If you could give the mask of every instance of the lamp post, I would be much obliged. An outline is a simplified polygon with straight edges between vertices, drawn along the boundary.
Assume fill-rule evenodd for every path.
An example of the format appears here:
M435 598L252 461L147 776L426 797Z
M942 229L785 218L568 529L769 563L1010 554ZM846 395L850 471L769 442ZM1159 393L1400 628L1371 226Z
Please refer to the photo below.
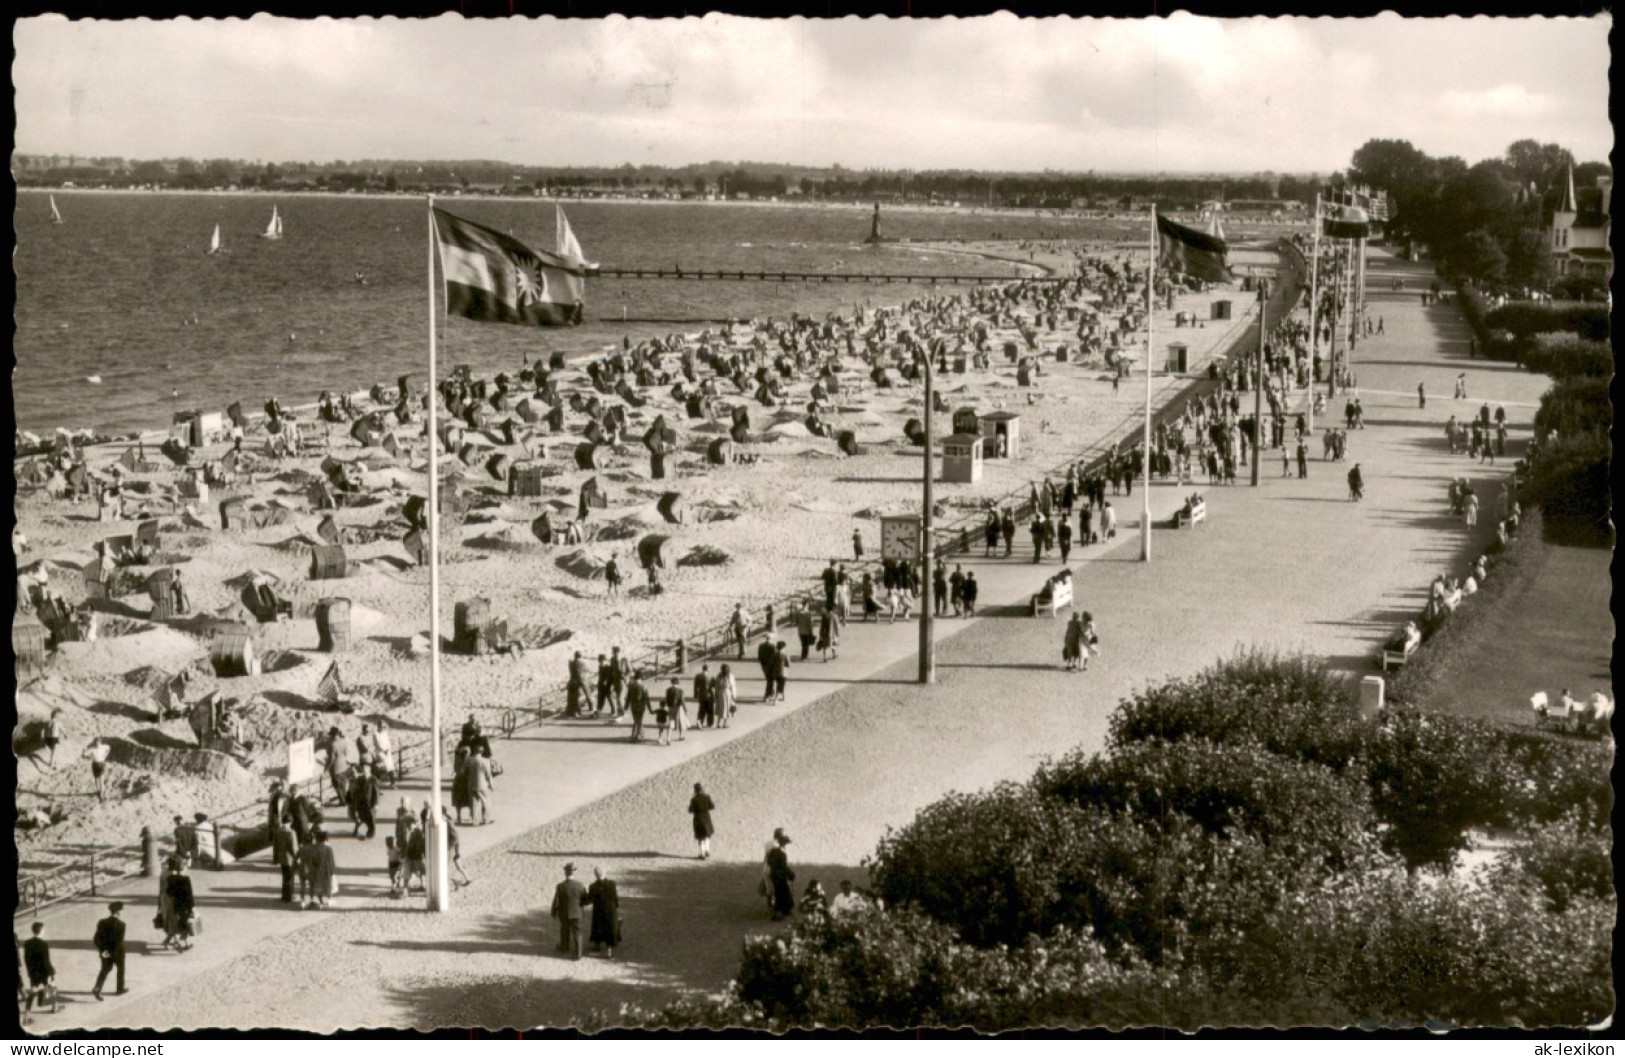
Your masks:
M924 441L922 512L920 552L922 565L921 580L923 585L919 623L919 659L918 682L925 685L935 683L934 633L930 588L934 574L934 529L933 506L934 450L934 400L932 350L922 346L918 355L924 363L925 376Z
M1262 409L1262 392L1265 375L1264 350L1266 327L1268 279L1258 278L1260 320L1257 359L1257 369L1254 386L1255 401L1251 472L1251 486L1258 487L1260 478L1260 449L1264 434L1261 417Z

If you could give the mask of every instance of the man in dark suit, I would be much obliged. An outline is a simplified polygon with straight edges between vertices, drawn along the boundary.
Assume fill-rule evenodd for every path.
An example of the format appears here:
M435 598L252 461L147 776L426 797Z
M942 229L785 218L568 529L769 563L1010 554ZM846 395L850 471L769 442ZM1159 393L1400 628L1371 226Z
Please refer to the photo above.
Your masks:
M52 1008L55 1012L54 995L52 991L55 974L49 943L41 936L45 924L36 920L31 926L32 935L22 944L22 957L28 981L24 1009L25 1018L35 1005L36 1001L43 1007L48 995L52 997Z
M774 697L774 677L773 673L777 651L771 638L771 629L769 634L759 646L757 652L758 662L763 674L765 686L763 699L764 703L772 701Z
M294 902L294 884L299 851L299 841L296 833L292 827L280 820L272 824L270 833L273 861L280 869L281 877L281 888L280 903L290 903Z
M571 863L564 866L565 879L556 886L550 915L560 923L560 938L557 950L570 953L572 959L580 960L582 952L581 923L586 890L574 877L575 865Z
M588 888L587 899L592 909L591 915L590 942L594 951L603 950L606 958L612 958L614 947L621 942L621 926L618 905L618 890L615 882L604 875L602 868L594 867L595 882Z
M123 908L122 902L114 901L108 905L109 915L98 922L93 937L93 944L101 960L99 973L93 989L93 995L99 1002L102 998L102 990L109 974L116 970L116 994L125 995L125 942L126 924L118 917Z
M775 657L771 669L776 703L784 701L786 686L786 676L790 661L787 653L785 640L778 640L775 645Z

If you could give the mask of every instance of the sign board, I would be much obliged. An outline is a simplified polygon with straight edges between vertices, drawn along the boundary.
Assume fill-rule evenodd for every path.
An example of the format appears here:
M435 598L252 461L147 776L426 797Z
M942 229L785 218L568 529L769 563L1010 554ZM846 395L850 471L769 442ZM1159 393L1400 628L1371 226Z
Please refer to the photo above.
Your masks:
M1239 264L1231 266L1231 270L1234 274L1245 277L1264 278L1276 278L1280 272L1280 266L1273 264Z
M288 744L287 782L291 785L314 779L318 773L316 759L314 738L308 738Z

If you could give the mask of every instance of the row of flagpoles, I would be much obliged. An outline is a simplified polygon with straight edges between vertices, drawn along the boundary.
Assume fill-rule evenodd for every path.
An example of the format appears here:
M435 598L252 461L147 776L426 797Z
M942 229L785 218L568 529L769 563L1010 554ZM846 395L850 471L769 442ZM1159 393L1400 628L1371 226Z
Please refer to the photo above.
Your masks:
M446 312L478 321L541 326L580 323L586 278L599 269L587 259L563 212L557 206L555 250L536 251L512 237L435 208L433 195L428 198L429 353L427 415L428 447L428 540L430 607L431 781L428 828L428 903L431 910L449 909L449 868L442 798L439 571L438 566L438 402L435 266L438 257ZM1156 273L1160 266L1175 274L1218 283L1232 278L1227 262L1228 247L1216 222L1211 232L1202 232L1158 215L1154 203L1150 210L1143 459L1148 484L1153 451L1152 396ZM1372 218L1387 219L1387 193L1345 188L1327 201L1316 199L1311 277L1311 359L1316 351L1321 235L1358 244L1363 271L1364 246ZM1151 559L1150 488L1142 489L1142 561ZM1334 322L1329 374L1335 395L1336 329ZM1344 268L1338 282L1353 278L1354 268Z

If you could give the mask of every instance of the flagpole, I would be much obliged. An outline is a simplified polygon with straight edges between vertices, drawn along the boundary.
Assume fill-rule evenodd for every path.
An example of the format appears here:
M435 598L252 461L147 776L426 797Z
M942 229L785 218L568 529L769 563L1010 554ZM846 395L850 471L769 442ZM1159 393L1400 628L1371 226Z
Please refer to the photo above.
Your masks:
M442 811L442 722L440 684L440 614L438 556L438 452L437 407L438 401L434 269L437 236L433 208L434 195L428 195L428 224L427 283L429 314L429 354L427 410L428 446L428 511L430 614L430 737L431 771L428 823L425 830L428 857L426 885L427 909L436 912L449 911L449 870L446 832Z
M1312 437L1314 426L1313 400L1314 396L1313 363L1318 350L1317 312L1318 308L1318 265L1320 249L1321 209L1321 199L1318 191L1315 202L1313 226L1311 282L1310 343L1310 383L1307 388L1308 396L1308 432Z
M1154 340L1155 283L1157 248L1157 231L1156 208L1154 200L1150 207L1150 225L1147 291L1147 350L1145 363L1146 373L1144 440L1144 478L1142 482L1143 505L1142 514L1142 561L1149 563L1151 559L1151 517L1150 488L1152 449L1151 445L1152 367Z

